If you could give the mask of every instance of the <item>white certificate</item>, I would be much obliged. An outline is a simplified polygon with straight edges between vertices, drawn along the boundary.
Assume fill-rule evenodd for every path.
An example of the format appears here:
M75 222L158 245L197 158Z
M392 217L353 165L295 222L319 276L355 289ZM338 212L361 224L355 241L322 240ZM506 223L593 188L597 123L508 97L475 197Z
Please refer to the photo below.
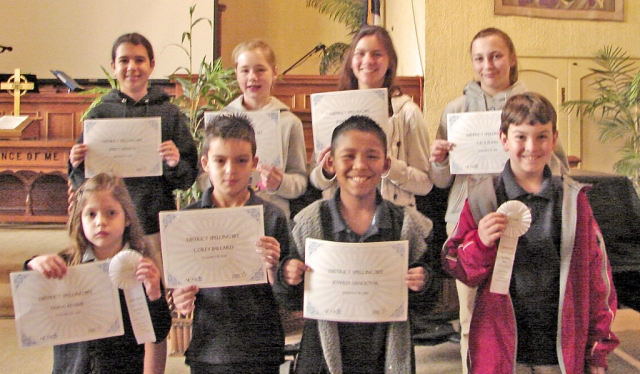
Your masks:
M111 281L108 273L109 261L99 261L69 267L66 275L61 279L46 279L41 273L34 271L15 272L10 274L17 332L19 344L21 348L63 344L105 338L124 334L118 289Z
M452 174L496 174L502 171L509 156L508 152L504 151L499 138L499 134L501 119L501 111L490 111L486 112L451 113L447 115L447 121L448 141L455 144L449 153L450 161L450 170Z
M161 142L161 117L146 117L144 118L91 119L84 121L83 140L88 149L85 159L85 176L88 178L102 172L108 172L123 177L135 177L158 176L162 175L162 158L158 153L158 149Z
M330 145L333 131L337 126L353 115L359 115L368 116L384 129L388 128L388 91L385 87L378 89L354 90L311 94L312 128L313 132L314 146L316 154L325 148Z
M256 250L256 243L260 236L264 235L263 205L233 208L203 209L160 213L160 228L165 280L169 288L196 284L200 287L219 287L267 283L265 266Z
M344 322L379 322L402 321L407 320L408 290L404 278L408 270L408 241L359 243L345 243L317 240L307 238L305 250L305 263L313 270L305 272L304 289L304 305L303 314L305 318Z
M280 111L250 111L246 112L238 112L250 118L256 137L256 143L257 147L256 152L259 164L265 164L276 167L282 170L284 168L281 129L279 123ZM222 114L229 114L232 112L204 112L205 126L209 126L216 116Z

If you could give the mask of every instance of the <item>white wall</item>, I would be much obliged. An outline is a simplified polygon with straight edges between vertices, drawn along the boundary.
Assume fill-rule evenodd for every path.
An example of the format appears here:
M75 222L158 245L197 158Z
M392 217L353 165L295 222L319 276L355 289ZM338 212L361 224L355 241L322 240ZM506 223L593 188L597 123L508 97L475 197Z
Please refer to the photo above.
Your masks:
M591 58L598 49L606 45L620 46L632 57L640 57L640 45L637 41L637 37L640 33L640 0L624 0L624 22L604 21L547 19L531 17L494 15L494 0L471 1L467 0L428 0L426 10L426 35L425 112L427 123L434 135L443 110L448 102L460 95L465 84L473 78L469 49L471 40L476 33L485 27L497 27L509 34L515 45L518 57L560 57Z
M162 79L171 74L177 67L189 65L186 54L173 44L180 44L182 33L189 29L189 7L193 4L193 0L110 0L106 1L84 0L0 0L0 45L13 46L13 51L0 54L0 73L12 73L15 68L20 68L23 73L37 74L38 78L55 79L49 70L61 70L75 78L105 78L100 65L110 71L112 45L116 38L125 33L138 32L147 37L154 47L156 66L151 79ZM195 62L199 62L206 55L210 61L213 51L213 31L206 22L200 22L194 31ZM196 7L195 18L204 17L213 20L213 1L199 1Z
M411 0L386 0L385 15L385 23L384 27L388 30L393 41L398 57L398 65L397 76L424 76L425 63L424 59L425 53L425 1Z

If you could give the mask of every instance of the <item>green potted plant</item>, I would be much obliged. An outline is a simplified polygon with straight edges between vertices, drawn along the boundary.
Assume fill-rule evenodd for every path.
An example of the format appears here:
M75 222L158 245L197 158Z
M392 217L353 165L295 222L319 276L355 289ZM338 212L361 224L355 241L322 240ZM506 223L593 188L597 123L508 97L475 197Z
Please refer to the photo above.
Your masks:
M614 165L614 172L629 177L635 186L636 191L640 191L640 124L639 109L640 91L640 72L635 62L630 60L628 54L618 47L606 46L597 52L593 60L600 68L591 68L597 77L591 85L596 94L594 100L577 100L565 102L562 106L568 112L575 111L577 116L581 115L595 120L601 128L599 140L604 143L611 140L624 139L624 144L618 149L621 158Z
M348 35L355 35L362 25L362 21L365 17L366 3L361 0L306 0L306 6L317 9L322 14L327 14L331 19L344 23L348 31ZM345 53L350 45L342 42L338 42L332 44L323 50L319 70L320 74L335 73L342 63Z
M204 111L219 111L235 97L238 91L237 83L233 69L224 69L220 59L212 62L206 62L206 55L199 64L196 72L193 68L194 61L193 57L192 40L194 27L199 23L206 21L212 26L211 20L204 18L193 19L196 5L189 7L190 22L189 30L182 34L181 44L174 44L186 53L189 63L188 67L178 67L169 78L179 84L182 92L173 99L173 103L179 106L188 119L188 126L198 148L201 149L202 131L204 127ZM172 311L173 320L170 334L173 338L171 342L170 355L183 355L190 342L193 314L183 316L174 308L171 290L166 294ZM201 183L201 177L207 174L202 174L188 190L175 190L177 209L200 199L202 195ZM188 46L184 46L186 40Z
M207 62L206 57L199 63L197 73L193 69L193 60L192 39L194 27L199 23L205 21L212 25L211 20L204 18L193 19L196 5L189 8L190 20L189 30L182 34L181 44L174 44L185 52L189 61L189 66L177 68L170 78L178 83L182 89L182 94L176 96L173 101L181 109L188 119L188 124L192 135L196 141L198 148L200 148L202 138L201 131L203 127L204 111L216 111L220 110L237 95L238 88L233 69L224 69L220 59L212 62ZM197 180L192 187L186 191L178 190L174 191L178 208L189 204L199 199L202 193ZM182 45L187 41L187 46Z
M117 80L109 74L109 72L101 65L102 72L104 73L109 84L109 87L103 86L96 86L88 90L80 91L79 94L85 95L90 95L99 94L92 102L88 108L84 111L80 120L81 122L85 120L89 112L95 107L101 103L103 96L107 94L113 89L119 89L119 84Z

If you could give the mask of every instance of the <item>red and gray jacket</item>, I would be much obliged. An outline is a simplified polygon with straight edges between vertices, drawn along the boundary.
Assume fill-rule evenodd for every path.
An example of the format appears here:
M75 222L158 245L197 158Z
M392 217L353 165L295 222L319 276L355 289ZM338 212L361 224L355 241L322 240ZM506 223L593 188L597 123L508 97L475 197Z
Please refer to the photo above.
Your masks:
M610 329L617 307L617 297L613 285L610 265L601 232L593 214L586 195L587 186L578 183L567 177L563 177L562 226L559 311L557 338L558 361L563 373L583 373L585 366L607 367L606 357L620 343ZM443 248L443 266L451 275L470 286L478 288L470 329L469 362L470 373L511 373L515 372L517 345L517 330L513 306L509 295L494 294L489 291L491 277L496 257L497 246L485 247L478 236L477 222L488 213L496 211L497 203L493 178L489 176L479 177L469 176L469 197L466 201L457 226Z

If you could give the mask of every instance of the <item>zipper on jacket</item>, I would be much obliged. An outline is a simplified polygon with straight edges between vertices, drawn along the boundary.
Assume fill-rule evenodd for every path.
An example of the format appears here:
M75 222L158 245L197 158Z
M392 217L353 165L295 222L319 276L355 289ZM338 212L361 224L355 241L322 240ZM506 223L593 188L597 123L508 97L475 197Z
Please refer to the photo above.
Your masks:
M467 198L468 196L468 181L466 177L461 175L461 177L465 177L465 178L460 185L460 189L455 201L453 205L453 210L452 208L451 212L459 212L463 211L461 206ZM459 215L458 213L458 221L459 219L460 213Z
M125 118L126 118L127 110L127 99L122 97L121 102L123 105L123 112L122 117Z
M516 319L515 314L515 310L512 299L510 294L509 292L508 296L510 304L511 304L512 312L511 314L515 328L514 344L515 344L513 356L513 373L517 372L516 371L517 362L518 340L518 328Z

